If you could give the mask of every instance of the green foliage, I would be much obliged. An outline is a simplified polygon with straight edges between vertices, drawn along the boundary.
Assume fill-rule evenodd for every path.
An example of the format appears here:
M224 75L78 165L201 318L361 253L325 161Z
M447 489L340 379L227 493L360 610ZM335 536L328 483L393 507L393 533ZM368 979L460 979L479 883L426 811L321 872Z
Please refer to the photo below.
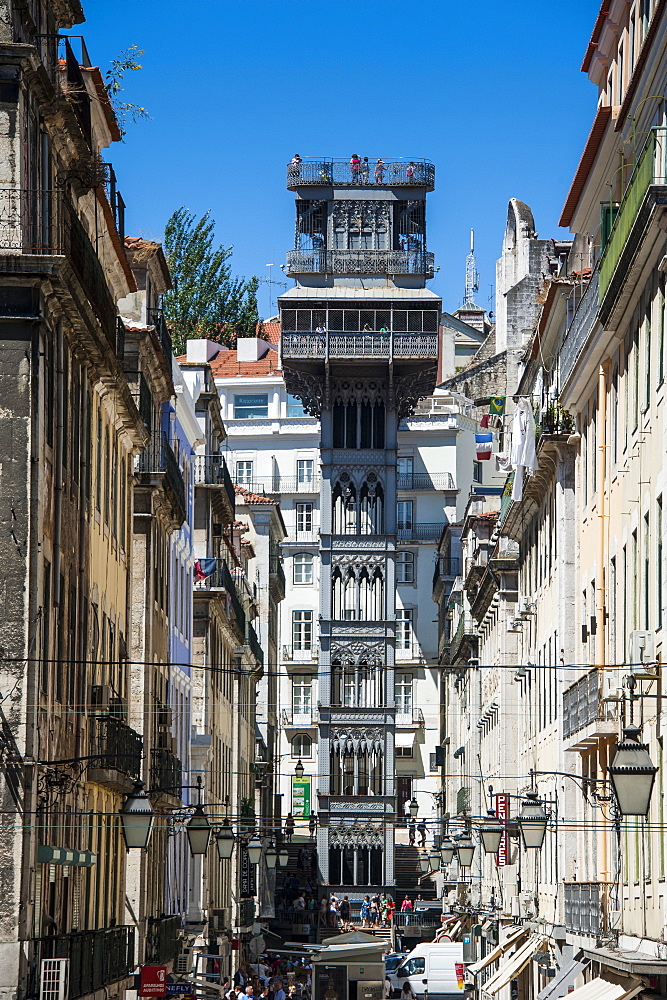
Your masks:
M122 82L126 73L140 70L143 66L136 60L145 52L134 44L122 52L118 58L111 60L110 68L105 75L107 92L118 122L121 134L124 138L126 131L126 125L128 121L135 123L141 119L150 120L151 116L145 108L138 105L121 100L120 95L123 90Z
M165 227L164 251L171 272L174 288L164 296L165 317L172 333L175 353L182 353L187 339L204 338L232 347L238 336L255 336L259 320L257 301L258 278L245 279L232 276L231 260L233 247L214 246L214 222L210 217L210 211L195 223L195 215L182 206L172 214Z

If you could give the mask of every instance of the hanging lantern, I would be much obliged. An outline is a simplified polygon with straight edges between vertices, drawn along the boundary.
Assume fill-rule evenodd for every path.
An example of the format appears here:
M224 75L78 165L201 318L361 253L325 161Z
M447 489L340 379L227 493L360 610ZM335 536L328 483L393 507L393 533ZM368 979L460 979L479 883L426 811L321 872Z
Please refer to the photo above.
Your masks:
M127 796L119 812L124 837L127 849L137 848L142 849L146 848L149 841L153 823L154 815L149 798L144 789L144 783L140 780L135 780L133 789Z
M427 873L430 869L430 864L429 857L426 851L422 850L419 855L419 863L422 873Z
M615 747L615 756L608 769L620 813L624 816L647 816L656 773L658 769L652 762L648 752L648 745L639 742L641 733L639 727L628 727L623 730L623 738Z
M254 865L258 864L260 860L262 852L262 845L258 838L255 836L248 844L246 849L250 863Z
M202 806L199 804L192 815L185 828L188 839L191 852L193 856L198 856L205 855L209 844L211 833L211 828Z
M231 859L235 841L233 831L231 826L227 821L216 835L216 845L219 857L222 860Z
M463 867L471 867L475 849L475 847L469 834L464 832L457 839L457 851L459 864Z
M300 759L295 767L295 775L298 780L300 780L303 778L305 769Z
M518 817L518 822L525 848L530 849L540 849L544 841L548 819L547 815L538 797L537 792L532 791L527 793Z
M433 845L429 855L429 862L431 871L436 871L440 869L441 861L441 855L439 850Z
M414 794L409 805L410 816L414 819L418 813L418 803Z
M456 846L450 837L448 835L442 842L440 851L442 863L446 865L451 862L456 851Z
M272 840L266 851L265 856L268 869L275 869L278 855Z
M289 860L289 854L286 848L283 847L278 853L278 859L279 865L283 867L287 865Z
M492 810L488 810L487 815L481 824L479 830L482 843L485 853L490 854L497 854L503 834L503 825Z

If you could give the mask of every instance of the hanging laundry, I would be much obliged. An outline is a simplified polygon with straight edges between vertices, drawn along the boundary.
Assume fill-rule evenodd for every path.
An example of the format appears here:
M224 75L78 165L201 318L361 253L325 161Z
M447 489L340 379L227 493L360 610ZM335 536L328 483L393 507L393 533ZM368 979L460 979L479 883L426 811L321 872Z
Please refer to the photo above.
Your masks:
M510 455L510 463L515 472L512 494L512 500L518 502L522 499L524 470L528 470L530 474L534 473L538 467L535 449L535 424L532 409L528 401L523 397L517 404L512 423L512 431Z
M491 415L500 416L504 414L505 410L506 396L494 396L490 398L489 411Z
M490 433L475 434L476 446L476 456L478 460L488 460L491 458L493 441L493 435Z

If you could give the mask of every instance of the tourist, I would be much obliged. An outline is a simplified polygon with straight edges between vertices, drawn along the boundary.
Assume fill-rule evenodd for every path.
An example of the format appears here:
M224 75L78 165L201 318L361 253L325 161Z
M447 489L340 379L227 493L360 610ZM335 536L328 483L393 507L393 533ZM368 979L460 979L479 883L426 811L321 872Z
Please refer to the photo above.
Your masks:
M361 165L361 160L357 154L352 154L350 161L350 166L351 180L353 184L357 184L359 181L359 177Z
M290 162L288 171L290 179L298 179L300 176L300 164L302 163L302 159L299 154L295 154Z
M400 1000L416 1000L415 994L410 983L406 980L403 985L400 996Z
M410 922L410 914L412 913L413 905L411 899L406 895L403 900L401 906L401 913L405 915L405 925L408 926Z
M350 927L350 923L351 909L348 896L344 896L344 897L340 904L339 912L344 931L349 931Z
M416 178L415 167L414 163L411 161L408 166L406 170L406 175L409 182L413 182Z
M295 824L294 819L291 812L289 812L286 817L285 824L284 836L287 843L291 842L294 832L295 828Z
M390 895L387 902L387 926L392 927L396 906L395 902Z
M362 927L370 927L370 899L367 894L362 902L360 915L362 920Z
M366 334L367 333L372 333L374 332L368 323L365 323L363 328L362 333Z
M338 907L339 905L338 900L334 893L332 893L329 900L329 923L332 928L336 928L338 924Z
M368 157L364 157L362 162L360 168L361 179L363 184L367 184L369 179L370 166L368 161Z
M286 1000L286 994L282 987L282 981L279 979L274 979L274 1000Z
M414 820L410 822L409 829L409 846L415 846L416 826Z
M382 159L378 158L375 168L374 174L375 176L375 182L381 184L384 182L384 172L386 168L386 165Z
M327 924L329 907L328 898L325 894L321 899L319 911L319 926L326 926Z
M426 833L427 833L425 821L422 819L418 825L417 828L420 838L420 846L425 849L426 843Z

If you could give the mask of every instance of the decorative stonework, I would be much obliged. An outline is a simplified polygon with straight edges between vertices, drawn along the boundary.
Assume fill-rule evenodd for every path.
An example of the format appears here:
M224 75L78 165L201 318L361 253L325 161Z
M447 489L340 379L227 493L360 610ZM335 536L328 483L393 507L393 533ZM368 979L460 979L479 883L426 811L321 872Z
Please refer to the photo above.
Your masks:
M330 657L332 661L340 660L343 664L364 662L369 665L383 665L385 648L383 639L367 641L331 642Z
M338 623L333 627L332 632L335 638L350 638L361 637L367 640L375 638L384 638L387 633L388 629L384 623L371 622L365 623L359 622L357 623Z
M339 536L332 539L331 548L337 551L350 549L354 552L374 550L384 552L388 550L387 539L383 536L371 536L367 537L353 536Z
M367 748L382 749L382 744L384 737L383 727L335 726L330 729L330 740L335 751L347 747L356 753L358 750Z
M358 575L360 571L364 569L368 570L370 576L375 569L384 570L385 564L385 557L383 553L370 553L362 555L358 553L341 553L333 556L332 563L332 570L338 569L344 574L351 569L355 571L355 575Z
M382 823L357 819L355 820L334 820L329 828L329 846L341 848L366 847L376 847L380 848L384 846L384 827Z
M394 385L395 404L398 415L402 418L410 415L421 398L431 395L435 386L437 373L436 366L421 371L395 378Z
M374 379L335 379L332 384L331 391L331 400L334 404L339 403L346 405L351 402L360 403L367 403L373 406L376 402L385 402L386 386L382 380Z
M304 411L314 417L320 417L324 400L324 380L318 376L286 367L284 372L286 385L288 392L302 400Z
M344 483L353 484L358 488L365 484L371 487L383 484L378 473L385 471L374 466L362 465L349 465L344 466L333 466L331 474L333 483Z

